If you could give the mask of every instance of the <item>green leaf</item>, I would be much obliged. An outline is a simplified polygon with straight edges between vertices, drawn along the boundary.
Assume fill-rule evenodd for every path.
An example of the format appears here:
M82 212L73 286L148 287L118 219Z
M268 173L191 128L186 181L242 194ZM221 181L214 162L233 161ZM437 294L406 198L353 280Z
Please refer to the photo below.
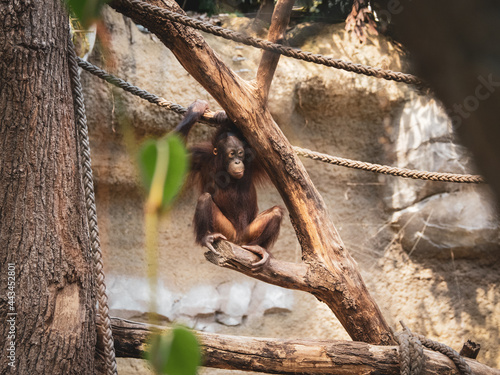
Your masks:
M189 164L188 153L182 140L175 134L171 134L166 137L156 140L150 140L145 142L140 149L139 154L139 166L142 179L145 186L149 194L149 200L153 199L153 204L158 205L164 210L169 207L171 203L182 187L188 170ZM157 202L158 195L161 191L161 202Z
M100 17L100 13L103 6L110 0L65 0L68 6L74 16L78 18L82 24L85 29L94 21Z
M161 369L165 367L169 357L170 348L171 344L171 340L167 336L163 334L153 334L149 341L149 347L145 354L145 359L149 361L156 373L162 373Z
M182 139L177 134L173 134L167 137L167 141L169 146L169 158L167 179L165 184L164 197L164 204L167 205L177 196L184 183L189 166L189 159L187 150Z
M149 140L144 142L139 151L139 168L143 183L148 192L150 190L156 166L157 152L156 140Z
M201 364L201 351L196 337L191 330L181 326L177 326L168 334L162 334L154 335L150 342L150 347L146 354L146 359L149 360L156 372L160 374L175 375L196 375L198 366Z

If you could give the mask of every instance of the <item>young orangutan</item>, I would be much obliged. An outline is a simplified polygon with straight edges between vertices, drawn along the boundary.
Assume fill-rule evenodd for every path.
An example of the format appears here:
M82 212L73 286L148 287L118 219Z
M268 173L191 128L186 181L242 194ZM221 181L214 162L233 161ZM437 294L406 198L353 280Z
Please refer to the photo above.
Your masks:
M284 210L280 206L275 206L259 214L255 183L269 178L255 158L244 138L234 125L224 125L217 130L211 142L196 145L191 148L191 171L199 185L202 193L198 200L194 218L194 226L196 237L196 242L213 250L213 242L218 239L223 239L233 242L263 258L252 265L254 270L260 268L268 261L269 255L268 251L278 237ZM208 103L198 99L189 108L185 116L175 130L186 139L192 127L201 117L208 108Z

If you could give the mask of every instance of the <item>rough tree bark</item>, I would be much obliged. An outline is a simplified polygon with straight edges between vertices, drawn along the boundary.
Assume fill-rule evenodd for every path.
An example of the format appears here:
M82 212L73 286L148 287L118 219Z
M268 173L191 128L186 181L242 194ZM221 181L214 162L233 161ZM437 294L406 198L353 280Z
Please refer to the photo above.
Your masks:
M310 284L327 285L327 289L315 288L313 294L330 307L353 340L377 344L394 344L393 336L378 307L368 291L359 273L358 266L347 251L331 220L323 200L312 183L302 164L293 151L290 144L272 118L266 103L267 93L278 58L271 58L269 63L264 63L258 68L261 76L267 69L266 80L259 79L257 83L244 81L227 67L206 43L200 34L190 28L164 20L159 16L146 12L128 0L112 0L110 6L149 29L171 50L186 70L213 96L244 135L258 155L265 156L260 159L270 175L288 210L302 249L303 259L309 271L306 275ZM149 3L178 12L183 12L173 0L150 0ZM289 21L284 19L289 12L285 9L280 20L273 19L273 23ZM278 31L273 38L278 38L284 27L270 27ZM284 1L289 7L294 2Z
M258 155L267 155L261 160L271 176L289 211L291 219L303 250L303 260L312 267L307 275L313 285L320 279L330 286L328 290L315 293L318 298L329 305L354 340L388 344L393 342L392 335L376 304L368 292L359 274L357 266L347 251L329 217L324 202L312 183L301 163L295 155L288 141L273 120L266 106L267 93L278 58L270 57L268 52L263 57L271 62L261 64L259 68L260 75L257 84L244 81L225 66L197 32L189 28L163 20L156 16L145 12L127 1L114 0L110 3L112 7L142 24L157 35L174 54L187 71L219 102L233 122L239 127ZM182 12L174 1L149 1L155 5ZM284 27L270 27L276 31L272 37L278 39ZM282 19L278 21L273 18L273 23L280 21L289 14L289 10L284 9ZM280 4L275 8L280 9Z
M92 270L85 210L77 149L72 97L67 63L68 17L61 0L42 1L4 1L0 3L0 239L0 351L0 374L94 374L95 332L95 300L92 290ZM13 362L5 353L13 354ZM7 290L16 294L7 295Z

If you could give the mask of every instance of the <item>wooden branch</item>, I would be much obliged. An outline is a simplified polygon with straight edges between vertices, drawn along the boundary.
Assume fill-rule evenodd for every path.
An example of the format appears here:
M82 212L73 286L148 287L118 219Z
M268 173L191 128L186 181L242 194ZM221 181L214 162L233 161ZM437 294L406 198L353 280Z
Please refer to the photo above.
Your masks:
M283 374L331 374L348 375L377 373L391 375L400 373L398 348L394 346L376 346L359 342L342 341L286 340L241 337L201 332L196 332L197 336L202 346L204 367ZM117 357L143 358L148 338L154 329L157 333L158 328L146 324L111 318ZM421 375L453 375L459 373L452 361L440 353L424 350L425 364ZM500 375L500 370L490 368L474 360L466 359L474 375Z
M478 355L481 348L480 344L474 342L470 340L468 340L463 346L459 354L462 356L473 359L476 359Z
M274 121L266 105L262 103L259 90L253 85L243 80L227 67L204 41L200 34L190 28L167 21L158 16L142 11L137 5L126 0L112 0L109 4L114 8L150 30L172 51L182 65L218 102L254 149L279 192L289 212L292 223L302 248L303 258L309 266L310 283L320 283L324 280L330 280L329 288L313 294L330 307L353 340L379 344L388 344L395 343L393 336L377 305L369 293L361 277L357 264L346 250L344 245L328 214L325 203L314 186L301 162L295 154L289 142ZM149 3L175 11L182 12L174 0L148 0Z
M257 255L239 246L227 241L217 241L214 245L216 252L209 250L205 253L205 257L211 262L217 265L241 272L249 276L271 284L277 285L286 288L314 292L314 288L308 283L310 267L303 263L293 263L277 260L271 256L266 264L259 269L255 270L251 268L252 264L260 260Z
M290 18L291 13L295 0L278 0L274 10L268 35L268 41L273 42L278 42L283 41ZM268 51L264 51L260 62L257 74L257 88L264 103L267 102L269 91L276 68L280 58L280 54L275 53Z

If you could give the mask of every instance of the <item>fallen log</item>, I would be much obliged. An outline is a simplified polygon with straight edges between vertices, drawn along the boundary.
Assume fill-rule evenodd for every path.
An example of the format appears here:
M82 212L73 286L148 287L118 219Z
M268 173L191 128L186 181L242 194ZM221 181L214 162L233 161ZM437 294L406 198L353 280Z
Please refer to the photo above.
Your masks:
M398 346L378 346L360 342L334 340L330 341L308 340L292 340L261 338L255 338L199 332L195 332L202 347L203 355L203 367L282 374L338 374L342 375L369 374L377 374L398 375L400 370ZM147 340L153 331L157 331L159 327L112 317L112 327L117 357L142 358L147 347ZM424 349L425 363L422 375L459 375L458 370L449 358L439 353ZM500 375L500 370L491 368L471 359L466 359L474 375ZM160 328L165 332L169 328Z

